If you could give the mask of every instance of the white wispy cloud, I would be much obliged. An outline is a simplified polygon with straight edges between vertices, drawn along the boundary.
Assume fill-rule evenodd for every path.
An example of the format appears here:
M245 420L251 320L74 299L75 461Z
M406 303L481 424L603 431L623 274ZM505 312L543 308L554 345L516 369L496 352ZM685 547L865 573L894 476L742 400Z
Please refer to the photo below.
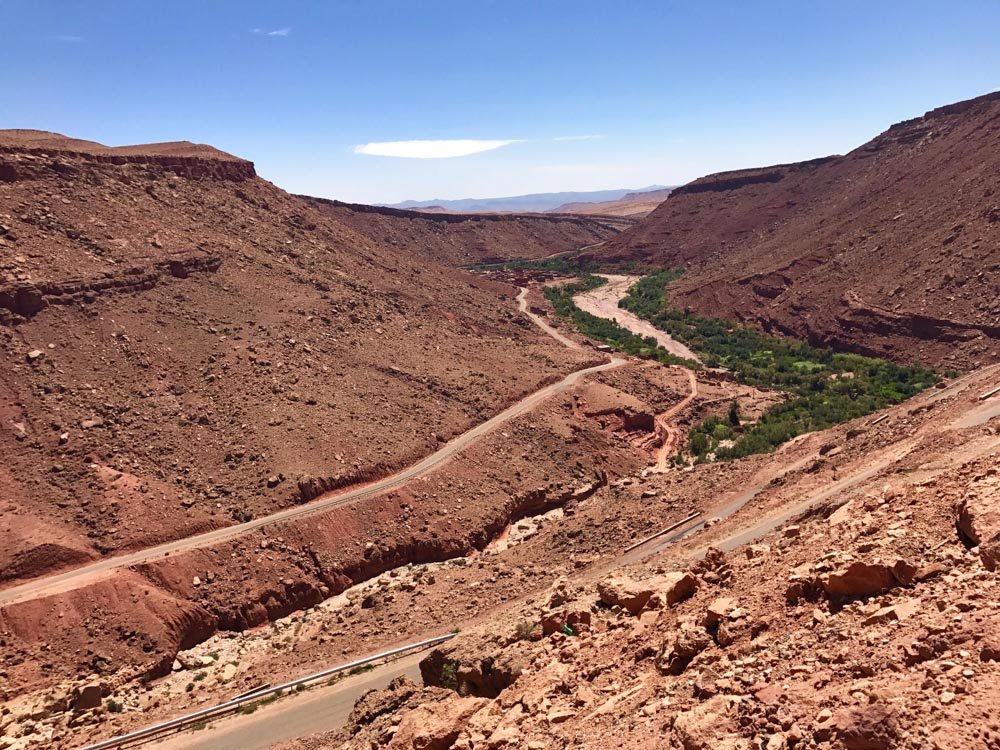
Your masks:
M50 38L55 41L70 43L80 43L84 41L84 37L78 35L64 34L59 34L53 35Z
M292 29L287 27L271 30L267 30L260 28L255 28L251 30L251 33L258 35L262 35L270 37L286 37L291 33Z
M460 157L493 150L522 141L518 140L493 140L460 139L456 140L414 140L366 143L354 146L353 151L358 154L404 158L420 158L424 159Z
M589 134L585 135L565 136L552 138L553 141L580 141L600 139L606 136L603 134Z

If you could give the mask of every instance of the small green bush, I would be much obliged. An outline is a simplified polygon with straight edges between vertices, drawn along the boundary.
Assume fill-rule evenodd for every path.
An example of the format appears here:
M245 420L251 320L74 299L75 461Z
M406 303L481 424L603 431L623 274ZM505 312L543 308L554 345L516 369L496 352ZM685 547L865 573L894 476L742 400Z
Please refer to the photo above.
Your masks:
M442 665L441 680L442 686L450 689L457 690L458 686L457 681L457 677L458 663L454 661L447 661Z

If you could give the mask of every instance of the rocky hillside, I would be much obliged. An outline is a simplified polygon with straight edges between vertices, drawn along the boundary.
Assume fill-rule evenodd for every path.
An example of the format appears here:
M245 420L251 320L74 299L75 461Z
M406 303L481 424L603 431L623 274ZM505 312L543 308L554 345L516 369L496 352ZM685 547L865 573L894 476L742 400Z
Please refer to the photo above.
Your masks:
M890 411L876 426L858 422L813 435L790 450L803 459L757 492L752 503L733 513L722 512L688 534L680 533L609 570L599 566L555 579L549 589L479 624L422 658L421 685L404 677L359 699L344 729L287 743L282 750L359 750L372 747L473 749L636 748L690 750L951 750L1000 747L1000 605L996 597L1000 544L1000 475L997 468L1000 404L978 396L998 375L995 367ZM657 476L635 487L624 486L618 505L656 493ZM664 495L692 490L697 470ZM751 477L731 489L745 494Z
M567 215L520 214L477 214L439 213L354 204L315 198L305 198L313 207L377 243L453 266L467 266L479 263L491 263L517 259L537 259L554 253L575 250L605 241L633 224L629 220L612 217L583 217Z
M703 314L729 317L826 345L905 360L914 358L944 366L965 367L1000 360L1000 199L996 178L1000 165L1000 94L992 94L938 109L897 125L845 156L708 176L678 189L642 223L592 252L592 256L612 263L635 262L686 268L684 277L671 286L671 296L677 304Z
M5 366L0 374L0 492L4 499L0 581L29 577L111 553L242 521L309 499L321 489L361 482L411 462L561 373L577 368L583 357L552 343L518 315L511 288L438 265L412 250L356 231L328 212L255 176L253 164L207 147L185 143L113 148L34 131L0 132L0 348ZM508 242L519 248L525 232L504 233L502 221L494 221L489 238L495 254Z

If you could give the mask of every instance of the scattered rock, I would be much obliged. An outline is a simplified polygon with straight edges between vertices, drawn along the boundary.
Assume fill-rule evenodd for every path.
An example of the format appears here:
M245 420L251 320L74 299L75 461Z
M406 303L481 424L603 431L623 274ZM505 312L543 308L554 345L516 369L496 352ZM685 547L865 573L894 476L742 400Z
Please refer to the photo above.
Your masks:
M558 632L566 632L567 626L574 635L578 635L585 628L589 627L591 623L591 613L587 611L559 611L545 614L541 621L543 635L548 636Z
M561 723L575 716L577 712L570 709L554 709L549 711L546 717L548 722L551 724Z
M736 725L728 711L728 699L721 695L712 698L688 711L679 712L673 720L673 730L683 750L719 750L740 746L733 743L740 740Z
M704 623L705 627L710 630L718 626L720 622L738 607L737 600L729 597L718 597L707 607Z
M985 567L989 570L996 570L1000 562L1000 492L987 492L976 495L971 494L964 498L959 506L957 524L960 534L968 544L979 548L979 553Z
M875 702L862 707L843 709L835 713L832 719L832 727L838 738L848 750L889 750L895 746L897 735L897 725L893 712L883 704Z
M74 711L82 711L99 707L101 704L104 691L103 685L98 681L91 681L77 688L74 692L72 706Z
M677 675L682 673L696 656L711 644L711 639L705 631L691 627L684 627L664 642L656 659L656 668L664 674Z

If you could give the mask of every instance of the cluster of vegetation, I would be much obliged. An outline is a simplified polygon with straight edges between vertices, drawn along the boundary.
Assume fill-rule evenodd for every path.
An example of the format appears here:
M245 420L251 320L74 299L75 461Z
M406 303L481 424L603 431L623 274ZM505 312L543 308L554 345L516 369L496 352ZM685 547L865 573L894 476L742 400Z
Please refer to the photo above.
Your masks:
M719 445L727 441L734 441L737 437L741 424L737 405L734 400L730 406L728 417L725 419L715 416L710 417L691 429L688 436L688 449L691 454L699 457L718 450Z
M441 680L441 686L449 689L458 690L458 679L457 679L459 663L453 660L448 660L442 665Z
M645 264L630 262L622 264L617 264L612 268L594 259L581 257L582 253L577 250L553 257L534 259L517 259L494 263L479 263L468 266L471 271L532 269L543 270L562 275L571 276L601 272L606 270L610 273L644 273L656 271Z
M676 309L667 300L665 286L679 275L674 271L662 271L648 275L634 284L620 306L645 319L696 351L707 366L721 366L733 371L742 383L789 393L792 398L769 409L756 423L737 433L735 425L713 418L697 426L689 435L689 451L698 458L714 452L717 458L735 458L768 451L799 434L830 427L903 401L937 382L934 371L918 366L902 366L879 359L821 349L794 340L775 337L723 320L696 316ZM719 448L720 442L733 440L729 447Z
M579 309L573 301L574 295L591 290L607 282L604 278L588 274L582 274L576 282L560 286L549 286L544 288L544 295L552 304L557 314L573 323L584 335L603 342L616 349L630 355L646 359L653 359L665 364L677 364L694 368L699 366L696 362L674 355L658 345L654 338L640 336L620 326L617 322L593 315Z
M258 709L274 703L282 697L283 693L273 693L259 700L250 703L244 704L237 709L238 714L249 715L257 711Z
M471 265L470 271L531 269L544 270L559 274L564 274L570 276L597 270L593 264L585 262L572 253L554 257L538 259L519 259L496 263L482 263Z
M533 640L535 629L535 624L526 620L522 620L515 626L515 640Z

